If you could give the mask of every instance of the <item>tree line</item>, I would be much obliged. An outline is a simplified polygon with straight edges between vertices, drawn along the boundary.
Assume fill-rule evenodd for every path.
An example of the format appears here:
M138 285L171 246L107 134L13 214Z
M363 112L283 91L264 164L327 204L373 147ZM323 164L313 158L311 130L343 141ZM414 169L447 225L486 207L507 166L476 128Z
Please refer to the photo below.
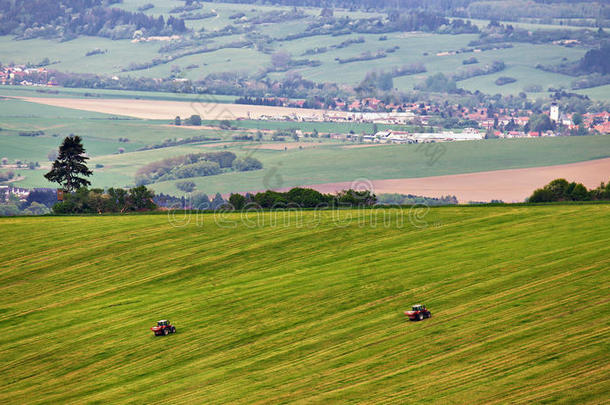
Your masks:
M582 183L570 182L564 179L556 179L543 187L535 190L527 201L533 203L572 201L587 201L610 200L610 182L606 183L601 183L599 187L589 190Z
M85 187L81 187L74 192L65 194L64 201L57 202L52 208L54 214L90 214L113 213L123 213L131 211L148 211L156 209L156 205L153 200L154 196L153 192L144 186L139 186L127 190L120 188L111 188L107 190L99 189L89 189Z
M368 190L359 191L351 189L342 191L336 194L323 194L315 190L306 188L294 188L286 192L281 192L270 190L253 194L231 194L228 201L228 208L236 210L263 208L261 209L304 208L337 207L351 207L372 206L377 203L377 197Z

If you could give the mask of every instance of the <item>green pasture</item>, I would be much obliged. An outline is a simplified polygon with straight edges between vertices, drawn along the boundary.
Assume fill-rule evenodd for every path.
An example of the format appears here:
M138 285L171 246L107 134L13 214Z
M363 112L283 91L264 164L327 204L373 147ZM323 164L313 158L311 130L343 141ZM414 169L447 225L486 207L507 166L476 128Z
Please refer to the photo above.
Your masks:
M586 95L593 99L609 102L610 100L610 85L606 85L602 86L580 90L575 91L581 94Z
M144 146L160 143L165 139L172 138L184 138L202 135L213 137L227 137L227 131L207 129L190 130L173 126L173 120L147 120L117 116L87 111L45 105L18 100L5 99L0 99L0 126L2 139L8 139L3 136L13 135L23 130L41 130L45 132L45 136L35 138L39 139L56 134L61 138L72 133L80 135L86 138L97 139L101 141L118 143L118 138L128 138L131 142L120 145L128 149L136 149ZM91 152L96 155L102 153L95 150Z
M305 132L312 132L316 129L320 134L333 133L339 133L346 134L352 132L356 134L364 133L369 134L373 133L375 128L378 130L391 129L402 131L412 130L415 128L410 125L399 125L377 124L357 122L301 122L279 121L247 120L236 120L231 122L234 127L242 129L269 130L283 130L298 129ZM220 125L220 121L216 120L204 120L201 125L212 125L216 126ZM317 140L325 140L321 138Z
M213 176L189 179L196 183L198 191L210 194L262 190L270 188L290 187L333 182L348 182L363 178L369 180L422 177L561 164L610 157L610 138L601 136L556 138L491 140L438 144L380 146L365 148L347 148L342 145L313 144L313 148L282 150L268 150L260 148L255 144L240 144L226 148L238 155L248 154L262 161L265 169L252 172L234 172ZM174 182L164 182L151 185L156 191L174 194L182 194L176 187ZM114 165L119 161L128 162L132 156L147 152L114 156L111 161L101 157L99 161ZM123 167L121 173L135 172L135 168Z
M12 163L17 160L38 162L44 167L40 170L28 170L20 169L16 172L26 177L18 185L30 187L49 186L42 176L50 164L47 156L52 150L56 150L65 136L76 134L82 137L88 155L93 158L91 166L95 166L95 158L104 156L108 159L118 154L121 147L127 155L146 146L159 144L168 139L181 139L197 136L205 136L212 138L230 139L233 134L219 129L202 129L192 130L169 126L170 121L144 120L119 117L99 113L56 107L10 99L0 99L0 158L6 158ZM132 176L127 176L118 171L105 175L105 169L95 168L95 182L125 186L133 181ZM45 135L33 137L18 135L22 132L43 130ZM161 159L165 152L152 153L156 158ZM118 138L127 138L130 142L120 142ZM181 153L181 149L177 148L173 153Z
M561 20L563 19L552 19L553 23L552 24L546 23L538 23L523 21L518 22L512 21L499 21L499 23L506 25L511 25L516 28L520 28L530 30L555 30L559 29L564 30L566 29L571 30L595 30L598 28L585 26L569 25L570 19ZM470 19L471 22L481 28L488 26L491 20ZM575 21L580 19L574 19ZM593 22L590 19L589 22Z
M0 218L4 238L0 253L0 352L0 385L5 403L150 403L166 397L171 403L418 403L603 403L607 397L609 328L610 209L608 205L434 208L420 215L410 215L407 209L262 214L186 217L162 215L75 217ZM417 323L407 321L402 312L418 302L429 306L433 318ZM155 338L149 328L159 319L170 319L178 329L175 335Z
M233 142L233 135L251 134L252 129L272 130L296 128L308 132L317 129L320 133L333 132L371 133L374 125L345 123L298 123L243 120L232 122L240 130L228 131L217 128L192 129L170 125L170 121L127 118L92 112L69 109L10 99L0 99L0 158L7 158L11 163L17 160L39 162L43 167L38 170L19 169L18 174L26 178L14 184L30 187L44 187L50 185L42 176L50 164L47 155L58 147L64 137L71 134L82 136L94 172L93 185L97 187L124 186L133 184L135 172L143 165L169 157L208 151L230 150L240 156L253 156L263 163L265 169L252 172L235 172L193 179L199 191L211 194L333 182L350 181L360 178L377 179L420 177L504 169L542 166L577 162L610 156L610 138L605 136L570 137L560 138L491 140L455 143L420 145L391 145L366 148L346 148L354 143L318 138L304 138L305 149L275 150L266 149L257 142ZM203 135L220 141L207 141L167 148L139 151L143 147L159 144L168 139L183 139ZM156 191L174 194L181 194L173 181L151 185ZM19 136L20 131L44 130L45 135L36 137ZM267 132L262 143L272 143ZM217 125L217 121L207 121L204 125ZM130 142L120 142L118 138L127 138ZM379 124L378 129L391 128Z
M307 59L321 61L321 66L296 68L292 70L313 81L357 85L371 70L386 71L408 64L421 63L427 67L427 73L395 78L394 85L397 89L407 91L428 76L440 72L446 74L480 65L462 66L462 61L474 54L464 54L437 56L441 52L450 52L469 47L469 43L479 37L473 34L444 35L415 32L386 34L388 41L380 41L378 34L355 34L336 36L322 35L286 41L279 40L288 35L303 32L308 24L316 20L321 10L314 8L302 8L307 15L306 19L254 25L252 31L276 39L270 45L274 52L283 51L291 53L294 59ZM123 72L130 64L150 61L162 55L157 51L168 41L137 42L84 36L67 42L43 39L15 40L10 36L0 36L0 63L36 63L47 57L54 63L48 68L68 72L154 78L169 77L174 69L179 68L178 77L199 80L210 74L226 72L241 72L254 74L271 66L271 56L254 48L228 49L182 57L171 62L143 70ZM459 83L464 89L516 95L529 85L538 84L545 90L549 87L570 87L573 77L545 72L535 69L536 64L551 65L579 59L588 50L583 48L570 48L552 44L538 45L514 43L514 48L476 53L481 65L496 60L503 60L508 67L505 72L473 78ZM251 18L273 10L290 10L290 7L214 3L204 2L202 9L195 12L218 12L218 17L187 21L187 26L196 31L204 29L207 33L235 23L230 16L240 12ZM152 3L155 7L145 12L150 15L169 17L171 8L184 5L183 1L129 0L114 6L134 11L143 4ZM340 64L335 59L354 57L368 51L373 52L396 46L401 48L382 59ZM364 37L367 42L315 55L301 56L306 50L322 46L329 47L357 37ZM204 42L211 47L246 39L245 35L238 34L208 39ZM139 91L137 97L160 99L192 99L193 95L148 94ZM522 23L512 23L517 26L529 29L577 29L568 26ZM337 10L337 16L346 15L358 18L369 18L379 14ZM599 87L585 91L594 99L607 100L607 92ZM517 82L503 86L494 85L494 80L501 75L515 77ZM105 49L108 53L86 57L85 53L96 48ZM289 72L268 74L273 79L284 77ZM101 95L116 95L102 90L89 90ZM475 24L486 25L488 21L474 20Z
M34 86L7 86L0 87L0 97L18 97L61 98L102 98L106 99L110 98L129 99L157 100L178 101L192 101L196 102L201 101L221 103L233 103L235 99L234 96L203 94L176 93L145 91L98 89L70 88L60 87L51 87L53 88Z

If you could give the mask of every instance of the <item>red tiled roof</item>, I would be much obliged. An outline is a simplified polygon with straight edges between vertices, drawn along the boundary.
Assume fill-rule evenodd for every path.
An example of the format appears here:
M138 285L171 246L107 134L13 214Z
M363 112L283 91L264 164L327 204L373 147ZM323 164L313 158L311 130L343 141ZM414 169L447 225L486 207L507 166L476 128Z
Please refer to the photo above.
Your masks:
M610 133L610 121L597 125L593 128L596 130L600 132L601 133Z

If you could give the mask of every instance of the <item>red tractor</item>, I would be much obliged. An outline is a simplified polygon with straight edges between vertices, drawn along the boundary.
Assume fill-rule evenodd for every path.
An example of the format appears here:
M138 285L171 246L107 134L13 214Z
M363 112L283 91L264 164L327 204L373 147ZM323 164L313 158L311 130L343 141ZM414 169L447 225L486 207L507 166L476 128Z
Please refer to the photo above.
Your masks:
M405 311L405 315L407 315L411 321L420 321L426 318L430 318L432 316L430 311L428 309L427 310L425 305L417 304L418 305L413 305L412 310L409 311Z
M150 329L154 332L155 336L160 336L164 335L165 336L171 333L175 333L176 332L176 328L167 320L161 320L156 323L158 324Z

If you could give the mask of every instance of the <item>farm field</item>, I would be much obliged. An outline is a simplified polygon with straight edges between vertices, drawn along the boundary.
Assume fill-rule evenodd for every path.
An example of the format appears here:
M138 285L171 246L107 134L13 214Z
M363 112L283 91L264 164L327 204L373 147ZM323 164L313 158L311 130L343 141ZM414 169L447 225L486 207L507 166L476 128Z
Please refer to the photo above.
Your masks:
M0 87L0 96L17 98L24 97L47 98L78 98L89 99L102 98L107 99L111 98L145 100L161 100L174 101L195 102L203 100L212 100L217 103L231 103L235 101L235 96L219 95L177 93L146 91L123 90L78 88L33 86L22 85L18 86L7 85Z
M505 61L507 68L504 72L472 78L457 84L468 90L480 90L493 94L499 93L516 95L533 84L542 86L544 92L549 87L569 87L574 78L560 74L551 74L535 69L536 64L551 65L578 60L587 50L580 47L570 48L553 44L537 45L514 43L512 48L485 51L477 53L478 65L462 66L463 60L474 55L470 53L451 54L461 49L470 48L469 43L477 38L476 34L450 35L418 32L388 33L384 41L379 41L380 35L355 33L337 36L325 35L285 40L286 35L304 32L308 24L316 21L320 13L318 8L299 7L307 16L302 19L253 25L249 33L271 38L269 49L263 52L254 46L235 48L222 46L249 39L248 34L231 34L206 39L200 43L217 50L185 56L141 70L130 71L133 65L175 53L161 48L170 43L169 39L153 41L114 40L96 37L81 37L63 42L45 39L14 40L12 36L0 36L0 63L38 63L47 57L51 61L49 68L64 72L85 73L95 72L102 75L159 78L171 76L180 79L200 80L211 74L231 72L246 72L252 75L271 67L271 54L281 51L290 53L294 59L310 59L321 62L318 67L305 66L292 69L288 72L262 74L270 78L281 78L296 72L311 81L358 85L371 70L386 71L409 64L423 64L428 72L394 78L394 87L407 92L428 76L438 73L450 74L463 69L482 66L497 60ZM229 17L241 13L250 20L272 11L291 10L290 7L213 3L203 2L202 13L216 13L215 17L186 21L186 26L195 31L212 32L236 25L236 20ZM144 13L155 17L162 16L166 19L177 14L169 11L185 3L181 1L139 0L126 0L114 6L133 11L148 3L155 5ZM398 46L395 51L380 59L340 64L336 58L349 58ZM361 37L366 41L340 48L330 48L327 52L311 55L303 54L321 44L328 47ZM516 26L531 29L580 29L576 27L540 24L512 23ZM371 18L381 14L338 10L335 15L356 18ZM517 82L504 86L497 86L493 81L500 75L515 77ZM593 88L586 92L594 99L607 100L607 93ZM86 57L86 53L96 48L107 52ZM490 21L472 20L478 26L486 26ZM172 96L152 96L166 99ZM545 92L533 96L546 96Z
M265 169L258 171L226 174L191 179L197 185L197 191L212 194L217 192L224 193L239 191L257 191L273 188L284 188L340 182L346 183L387 179L423 178L464 173L474 173L496 170L546 166L586 161L610 156L610 139L606 137L587 137L583 138L558 138L534 140L495 140L475 142L448 143L436 148L417 145L393 145L364 148L346 148L341 145L314 145L310 148L281 150L272 150L241 144L221 150L234 151L238 156L246 153L262 161ZM112 155L95 161L102 162L108 166L123 173L136 173L130 164L130 157L126 155ZM175 182L163 182L150 185L159 192L177 194ZM608 172L592 171L602 181L608 177ZM438 188L435 193L450 194ZM400 191L409 194L407 187ZM142 151L132 156L138 158ZM471 191L477 191L475 186Z
M93 156L116 153L120 146L127 152L134 151L144 146L160 143L165 139L185 135L182 129L167 126L171 119L161 121L136 119L73 109L62 108L12 99L0 99L0 137L2 156L10 159L33 160L43 160L51 148L57 148L63 137L73 133L83 136L87 139L88 152ZM219 129L211 130L202 129L188 136L205 136L219 138L226 136L226 132ZM45 135L34 137L18 136L18 132L43 130ZM130 142L119 142L119 138L128 138Z
M592 88L581 90L576 91L581 94L586 95L593 99L596 99L608 102L610 101L610 85L606 85L604 86L600 86Z
M5 241L0 249L0 316L1 385L6 403L90 402L109 403L149 403L163 396L175 403L285 403L290 401L373 403L602 403L607 396L609 327L610 205L557 205L553 206L437 207L422 215L409 216L397 210L303 212L303 226L295 226L298 213L288 213L273 225L273 214L260 214L258 227L240 220L238 214L225 214L219 227L210 213L188 223L170 224L166 215L78 217L0 218ZM419 323L407 322L402 312L420 301L430 308L434 317ZM177 326L177 334L155 338L149 328L159 319L168 318Z
M207 119L220 120L245 119L258 119L262 116L269 115L290 115L322 118L325 111L310 109L222 103L217 103L215 99L203 97L197 101L188 102L161 100L94 99L72 98L51 98L23 97L22 100L30 102L65 108L99 112L107 114L127 116L145 119L161 119L172 120L175 116L188 117L195 114ZM346 113L337 111L332 114L345 115Z
M454 195L460 203L500 200L507 203L522 202L532 195L532 191L545 185L557 178L567 178L571 181L582 183L590 188L596 188L602 182L607 183L610 178L610 158L553 166L518 169L497 170L493 171L415 178L376 180L364 183L377 194L391 193L423 195L438 198L448 195ZM311 187L323 193L336 193L351 187L353 183L347 182L312 185Z
M253 191L266 189L353 181L359 179L374 180L416 178L566 164L610 157L610 137L601 136L531 139L488 140L477 142L449 143L435 146L393 145L358 148L345 147L355 144L319 138L304 138L301 150L291 139L281 142L271 142L268 130L298 128L304 131L337 132L372 132L371 124L350 124L278 122L246 120L232 122L243 130L228 131L213 127L218 121L205 120L202 128L193 129L168 125L176 111L165 110L165 120L142 119L120 116L126 110L116 107L127 100L109 100L107 105L117 104L110 114L66 108L14 99L0 99L0 157L15 161L39 162L41 167L35 170L21 169L16 171L21 179L13 184L25 187L50 187L42 175L49 169L48 154L57 148L63 138L72 133L82 136L94 174L92 180L95 187L120 187L134 185L136 170L148 163L170 157L205 151L232 151L238 156L252 156L263 162L264 170L249 172L234 172L213 176L194 178L197 190L208 194ZM160 144L169 139L181 139L204 135L209 140L178 146L147 150L139 150L145 147ZM249 134L258 129L266 131L263 144L272 145L263 147L257 142L235 142L233 135ZM176 181L151 184L157 192L182 195L176 187ZM151 100L135 100L140 105L159 104L191 106L190 102ZM44 130L42 137L19 136L21 131ZM45 100L77 103L78 99L54 98L39 98ZM603 171L600 181L607 180ZM120 138L128 138L128 142L121 142Z

